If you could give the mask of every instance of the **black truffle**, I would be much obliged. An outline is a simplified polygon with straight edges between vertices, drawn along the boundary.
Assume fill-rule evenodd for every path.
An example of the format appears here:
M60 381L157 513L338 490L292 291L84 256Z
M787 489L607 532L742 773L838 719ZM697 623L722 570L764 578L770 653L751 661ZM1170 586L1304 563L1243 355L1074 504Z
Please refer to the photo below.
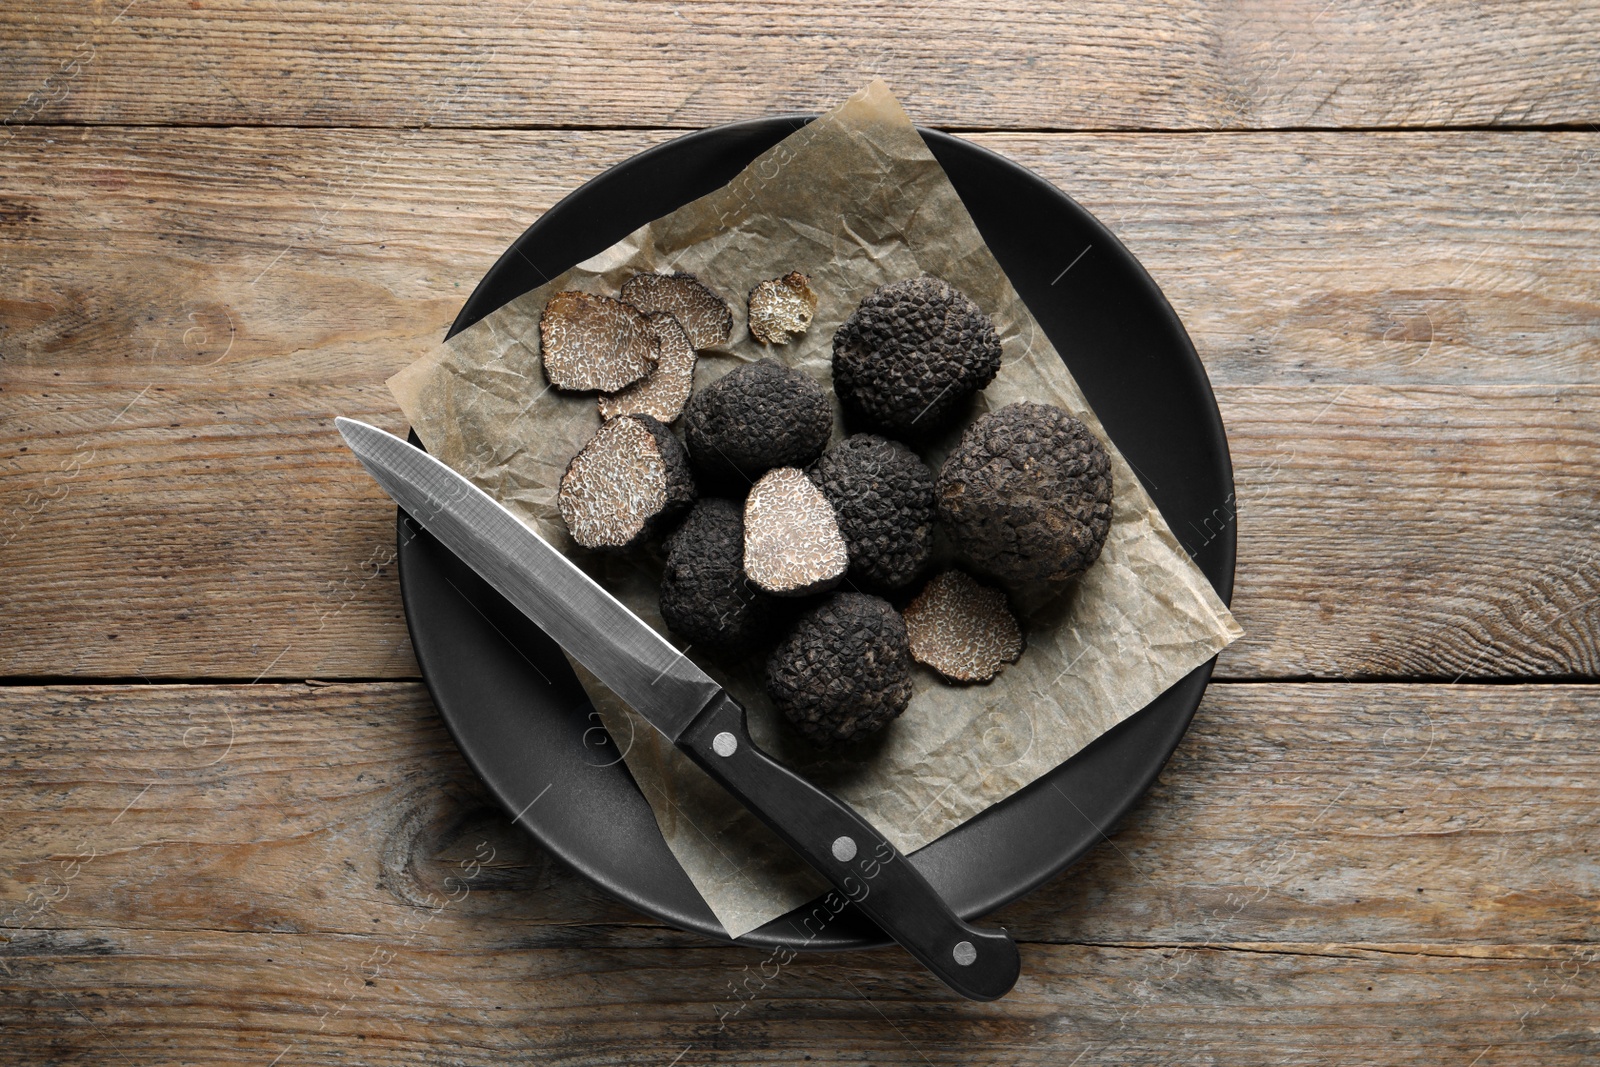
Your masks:
M648 414L665 423L671 423L680 416L690 394L696 362L696 352L675 316L665 312L654 312L646 315L646 320L658 343L659 361L648 376L625 387L619 392L601 395L597 402L602 419L624 414Z
M745 570L757 586L775 595L789 597L804 596L834 588L844 576L849 564L848 549L834 510L824 495L798 468L782 467L766 472L751 490L745 502Z
M624 415L604 422L569 464L558 489L557 505L574 541L585 548L620 551L633 548L658 534L694 502L696 491L684 449L666 426L647 414Z
M973 422L939 472L936 490L939 515L957 546L981 570L1013 584L1063 581L1083 573L1100 554L1111 520L1112 482L1109 456L1103 444L1083 423L1061 409L1043 403L1025 402L1008 405Z
M885 600L867 594L839 592L804 615L773 652L767 666L767 690L774 702L801 733L820 745L861 739L879 730L904 710L912 696L911 665L906 628L901 618Z
M736 502L720 498L706 498L698 501L680 526L666 541L667 556L660 589L660 609L664 620L674 633L694 645L732 655L746 651L769 635L775 616L775 601L750 583L743 566L744 536L743 508Z
M903 613L912 658L936 671L947 681L958 683L981 683L991 681L1007 664L1017 662L1025 648L1021 630L1002 590L982 584L960 570L948 570L931 579Z
M932 557L935 513L933 472L905 445L874 435L856 434L827 450L807 472L833 506L847 546L852 574L867 585L890 590L908 584Z
M684 423L687 445L697 468L710 482L746 486L771 467L804 466L819 456L832 430L833 412L824 387L811 378L767 358L734 370L691 396L685 410Z
M748 297L747 327L752 337L765 344L787 344L791 339L805 334L811 325L819 299L809 285L810 277L798 271L792 271L782 277L763 281L751 290Z
M660 356L658 343L645 315L632 306L609 297L576 291L562 291L551 296L540 316L541 355L545 375L552 386L561 391L615 391L646 376L655 368Z
M866 298L834 334L832 367L835 390L846 411L868 425L896 436L927 435L949 424L969 397L992 382L1001 365L1001 343L992 321L969 297L939 278L925 276L881 286Z
M732 326L732 314L726 303L692 274L679 272L670 274L645 273L633 275L621 286L620 295L622 300L644 312L667 312L675 316L696 350L721 344L729 338Z

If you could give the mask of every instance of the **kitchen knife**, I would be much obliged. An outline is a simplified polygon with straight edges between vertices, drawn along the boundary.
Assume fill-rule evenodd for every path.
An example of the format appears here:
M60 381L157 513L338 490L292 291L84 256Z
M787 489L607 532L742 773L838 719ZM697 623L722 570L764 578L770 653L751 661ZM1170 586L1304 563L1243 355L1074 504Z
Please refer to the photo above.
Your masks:
M840 892L956 992L978 1001L999 998L1014 985L1020 966L1017 948L1005 932L975 928L957 917L916 868L853 809L770 758L754 745L747 731L744 709L682 653L494 499L431 455L384 431L353 419L335 420L347 444L382 488L408 513L770 827Z

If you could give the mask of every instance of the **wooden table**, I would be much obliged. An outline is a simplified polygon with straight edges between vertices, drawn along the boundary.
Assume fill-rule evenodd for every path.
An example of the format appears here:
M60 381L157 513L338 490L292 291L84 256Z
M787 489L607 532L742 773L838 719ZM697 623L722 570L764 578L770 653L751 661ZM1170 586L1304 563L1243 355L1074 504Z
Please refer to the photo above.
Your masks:
M38 0L0 12L0 515L0 1061L20 1064L1013 1063L1580 1064L1600 1059L1600 610L1600 167L1600 3L1538 0L1441 7L1389 0L1131 0L1091 4L441 3ZM1234 451L1240 554L1235 610L1249 635L1226 653L1189 736L1144 802L1079 866L997 915L1024 942L1021 984L997 1004L958 1003L898 951L800 958L773 977L761 956L669 930L608 899L515 832L463 765L418 680L395 586L392 510L337 443L335 413L402 426L383 379L438 341L471 287L510 240L564 193L616 161L691 128L832 104L881 73L920 123L955 131L1037 170L1105 219L1154 274L1191 332L1215 385Z

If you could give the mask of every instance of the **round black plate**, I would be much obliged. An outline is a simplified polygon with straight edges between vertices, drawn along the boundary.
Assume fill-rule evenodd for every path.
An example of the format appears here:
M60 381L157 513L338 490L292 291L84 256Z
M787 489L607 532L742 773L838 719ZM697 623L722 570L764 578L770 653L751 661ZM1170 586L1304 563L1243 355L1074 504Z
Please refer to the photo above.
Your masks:
M541 845L626 903L671 925L723 940L726 935L663 841L649 806L603 731L577 680L554 643L401 514L398 560L404 603L417 658L434 700L467 760L504 807ZM1002 266L1065 360L1111 436L1140 473L1151 496L1225 601L1231 596L1235 556L1231 464L1219 413L1203 367L1172 308L1134 257L1088 212L1036 174L958 137L921 130ZM916 853L913 861L961 916L973 918L1015 899L1065 868L1102 837L1149 786L1187 728L1212 671L1208 662L1050 774ZM495 264L460 311L452 334L656 218L726 183L758 155L810 119L800 116L741 122L689 134L628 159L582 186L543 215ZM737 940L762 947L855 948L884 943L875 926L847 910L809 942L786 916Z

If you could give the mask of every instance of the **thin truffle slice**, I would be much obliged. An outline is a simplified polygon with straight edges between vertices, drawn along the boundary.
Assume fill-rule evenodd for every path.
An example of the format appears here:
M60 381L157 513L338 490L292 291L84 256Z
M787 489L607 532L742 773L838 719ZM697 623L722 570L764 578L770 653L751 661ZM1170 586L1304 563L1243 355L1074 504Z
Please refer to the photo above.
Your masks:
M767 690L775 704L801 733L819 745L859 740L880 730L906 708L913 693L906 625L890 605L879 597L843 591L802 616L790 634L776 647L767 664Z
M852 572L867 585L890 590L908 584L932 557L935 514L933 472L906 445L873 435L857 433L827 450L807 472L834 507L849 551Z
M669 274L642 273L631 276L621 287L620 295L622 300L644 312L664 311L675 315L696 350L723 344L731 334L732 314L726 303L692 274L680 272Z
M1018 402L983 416L968 427L940 470L936 487L938 513L956 546L982 571L1014 585L1063 581L1081 574L1098 558L1110 527L1113 489L1109 455L1103 444L1084 423L1057 407L1035 402Z
M968 296L939 278L926 276L887 284L867 296L834 335L832 368L835 390L846 411L867 424L895 436L928 435L952 423L966 400L993 380L1001 365L1002 346L992 320Z
M744 566L749 577L759 588L778 596L801 596L830 589L840 581L848 567L848 552L832 505L803 472L795 468L777 468L764 475L752 488L745 504Z
M1019 658L1024 648L1022 632L1002 590L980 583L962 571L950 569L932 578L903 613L912 658L936 671L947 680L960 683L986 683Z
M785 276L760 282L749 294L747 323L750 333L758 341L768 344L784 344L806 332L811 324L818 302L817 296L809 287L810 277L798 271L792 271Z
M694 502L695 488L683 448L664 424L647 415L627 415L604 422L570 463L558 489L558 507L574 541L585 548L622 551L635 547L657 534Z
M706 498L699 500L666 542L667 556L660 589L660 607L663 618L674 633L694 645L730 654L747 651L769 635L776 615L776 601L749 581L743 566L745 529L741 504L723 498Z
M708 481L743 486L773 467L803 466L815 460L825 447L833 425L833 409L824 387L809 376L790 369L770 358L736 369L692 395L685 408L684 423L686 442L697 469Z
M563 391L616 391L648 375L658 362L659 350L655 335L644 315L632 306L609 297L574 291L561 291L550 298L540 316L541 353L545 374L552 386Z
M608 419L624 414L647 414L665 423L671 423L680 416L690 395L697 356L694 348L675 317L665 311L648 314L647 319L657 341L660 357L656 368L645 378L612 395L600 395L598 404L601 416Z

